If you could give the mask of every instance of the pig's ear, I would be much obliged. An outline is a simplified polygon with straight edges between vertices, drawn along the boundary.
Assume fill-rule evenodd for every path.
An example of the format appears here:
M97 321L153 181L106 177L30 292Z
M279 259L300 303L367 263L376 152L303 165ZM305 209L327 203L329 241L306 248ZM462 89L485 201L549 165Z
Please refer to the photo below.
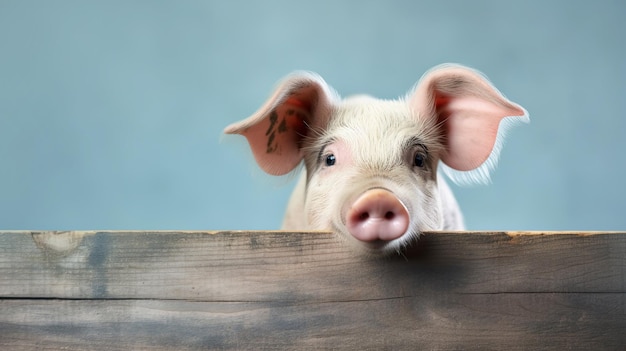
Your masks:
M462 66L446 64L433 68L425 74L408 97L408 101L421 118L435 118L437 124L441 129L445 150L441 158L444 163L444 171L456 184L489 183L489 173L495 168L507 129L518 122L529 122L528 113L524 108L506 99L481 73Z
M239 134L246 137L258 165L266 172L273 175L282 175L291 171L299 164L303 157L301 149L303 139L313 130L318 130L326 125L335 103L340 97L329 87L321 77L316 74L308 72L296 72L287 77L280 83L271 96L262 107L251 116L246 119L228 126L223 132L227 134Z

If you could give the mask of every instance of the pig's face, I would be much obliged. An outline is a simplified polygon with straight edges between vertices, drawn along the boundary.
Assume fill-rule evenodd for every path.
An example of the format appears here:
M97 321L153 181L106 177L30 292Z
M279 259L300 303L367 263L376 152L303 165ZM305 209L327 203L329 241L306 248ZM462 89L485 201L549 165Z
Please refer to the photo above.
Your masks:
M369 250L387 252L399 249L424 230L442 229L442 219L437 180L437 165L443 145L438 129L432 119L418 117L408 105L401 101L383 101L365 97L347 99L336 108L326 129L313 134L303 149L308 178L307 184L305 210L308 222L311 228L331 230L361 242Z
M356 241L373 251L387 253L399 250L422 231L443 229L445 215L437 183L437 164L442 160L444 170L456 183L488 181L489 173L495 166L502 143L504 130L515 121L528 121L527 113L522 107L506 99L478 72L458 65L443 65L428 71L404 99L385 101L362 96L343 100L319 76L309 73L296 73L285 79L266 103L252 116L226 128L225 133L245 135L259 166L269 174L279 175L288 173L303 161L307 171L306 187L295 208L288 209L289 216L299 216L297 229L306 230L313 229L332 230Z

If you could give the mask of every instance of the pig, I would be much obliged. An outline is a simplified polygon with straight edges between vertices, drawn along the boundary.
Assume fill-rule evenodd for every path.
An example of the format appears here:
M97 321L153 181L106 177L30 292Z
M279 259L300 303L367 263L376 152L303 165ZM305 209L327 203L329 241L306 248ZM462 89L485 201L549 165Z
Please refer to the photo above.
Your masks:
M343 99L317 74L310 72L295 72L285 78L259 110L246 119L226 127L223 133L244 135L259 167L270 175L284 175L300 168L304 168L287 206L282 229L291 231L312 230L332 231L370 255L387 255L401 252L425 231L453 231L465 229L462 213L452 191L439 171L440 169L456 184L488 183L498 158L507 129L518 122L529 122L528 113L524 108L506 98L478 71L458 64L443 64L430 69L405 96L395 100L383 100L363 95Z

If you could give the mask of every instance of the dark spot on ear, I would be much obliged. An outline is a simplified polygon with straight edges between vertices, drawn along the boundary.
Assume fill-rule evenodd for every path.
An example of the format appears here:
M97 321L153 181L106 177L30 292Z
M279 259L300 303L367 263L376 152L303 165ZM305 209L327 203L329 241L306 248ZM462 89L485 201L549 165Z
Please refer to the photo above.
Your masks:
M269 133L272 133L275 127L276 123L278 119L278 115L276 111L274 109L270 114L269 118L270 122L268 129L265 134L267 136L271 134Z
M272 131L268 138L267 143L266 153L270 154L271 153L275 152L277 148L277 144L272 145L274 142L275 137L275 133L276 132Z
M286 120L284 117L278 127L278 132L281 133L287 132L287 125Z
M267 137L268 135L266 153L270 154L276 152L279 146L275 143L276 131L277 124L279 117L277 112L274 110L270 113L269 118L270 124L265 134ZM281 132L281 126L278 127L279 132ZM284 119L282 124L284 123Z

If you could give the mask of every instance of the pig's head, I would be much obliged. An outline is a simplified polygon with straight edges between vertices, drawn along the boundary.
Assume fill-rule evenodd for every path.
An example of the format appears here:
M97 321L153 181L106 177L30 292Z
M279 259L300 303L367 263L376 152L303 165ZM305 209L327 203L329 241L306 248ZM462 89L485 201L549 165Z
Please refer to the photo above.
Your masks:
M307 173L302 230L313 229L332 230L374 252L387 253L399 250L423 231L443 229L443 210L437 183L437 168L441 160L445 172L457 183L487 182L490 172L495 166L506 127L516 120L528 121L527 113L522 107L506 99L479 72L457 65L441 65L427 72L407 96L398 100L380 100L364 96L353 97L343 100L316 74L301 72L292 74L281 83L266 103L252 116L226 128L225 133L242 135L247 138L258 165L268 174L281 175L291 172L303 161Z

